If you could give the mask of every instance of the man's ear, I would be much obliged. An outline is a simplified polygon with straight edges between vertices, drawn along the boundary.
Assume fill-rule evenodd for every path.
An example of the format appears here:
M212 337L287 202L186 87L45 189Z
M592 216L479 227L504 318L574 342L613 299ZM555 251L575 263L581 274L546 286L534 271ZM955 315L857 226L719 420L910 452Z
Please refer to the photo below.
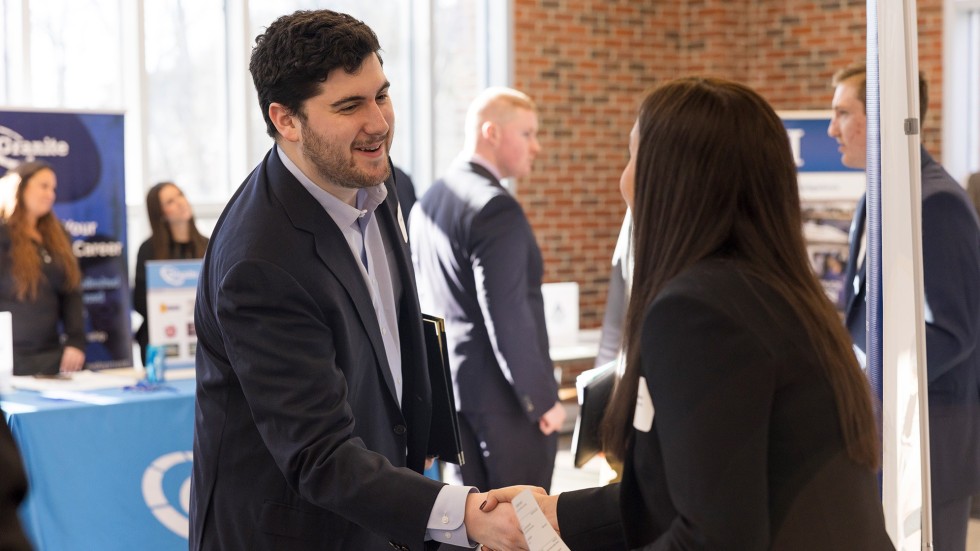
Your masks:
M297 142L302 134L301 122L298 116L281 104L273 102L269 106L269 117L280 135L286 140L292 142Z
M484 121L480 127L483 140L491 144L496 145L499 139L499 126L492 121Z

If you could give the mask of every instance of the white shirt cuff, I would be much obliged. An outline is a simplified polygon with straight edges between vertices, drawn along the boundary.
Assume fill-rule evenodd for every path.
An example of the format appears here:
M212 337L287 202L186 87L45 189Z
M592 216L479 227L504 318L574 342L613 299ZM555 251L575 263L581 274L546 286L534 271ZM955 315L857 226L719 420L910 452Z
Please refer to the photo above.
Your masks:
M467 495L479 491L474 487L464 486L444 485L436 499L431 510L426 532L426 540L436 541L445 544L462 547L474 547L479 544L472 543L468 538L464 522L465 506Z

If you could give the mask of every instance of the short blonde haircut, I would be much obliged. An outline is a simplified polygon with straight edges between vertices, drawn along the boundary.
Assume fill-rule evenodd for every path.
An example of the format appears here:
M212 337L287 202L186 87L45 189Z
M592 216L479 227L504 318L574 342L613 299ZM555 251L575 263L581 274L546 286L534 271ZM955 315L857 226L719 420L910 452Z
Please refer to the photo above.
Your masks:
M537 107L533 100L526 94L518 90L506 87L490 87L481 92L471 103L468 109L465 121L465 138L468 146L474 146L481 131L483 123L489 121L501 124L506 123L517 110L527 110L537 113Z

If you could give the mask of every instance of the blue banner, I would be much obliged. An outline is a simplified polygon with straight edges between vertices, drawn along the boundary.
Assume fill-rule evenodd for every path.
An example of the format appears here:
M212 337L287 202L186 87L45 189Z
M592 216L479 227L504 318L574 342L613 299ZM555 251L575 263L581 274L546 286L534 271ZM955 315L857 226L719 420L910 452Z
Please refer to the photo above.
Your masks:
M0 110L0 173L11 169L23 162L42 160L52 165L58 179L57 197L54 210L71 236L74 251L82 270L82 284L87 338L86 361L90 369L132 366L132 334L130 326L130 297L126 247L126 213L124 171L124 120L122 114Z

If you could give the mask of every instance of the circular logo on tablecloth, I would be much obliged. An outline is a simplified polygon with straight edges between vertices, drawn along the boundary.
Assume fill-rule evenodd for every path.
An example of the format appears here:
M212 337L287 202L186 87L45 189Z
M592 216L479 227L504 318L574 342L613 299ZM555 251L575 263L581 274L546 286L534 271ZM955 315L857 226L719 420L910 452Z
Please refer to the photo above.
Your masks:
M166 454L154 460L144 472L142 480L142 491L145 502L159 522L176 534L186 539L189 533L189 511L191 478L186 463L191 463L193 456L191 451L180 451Z

